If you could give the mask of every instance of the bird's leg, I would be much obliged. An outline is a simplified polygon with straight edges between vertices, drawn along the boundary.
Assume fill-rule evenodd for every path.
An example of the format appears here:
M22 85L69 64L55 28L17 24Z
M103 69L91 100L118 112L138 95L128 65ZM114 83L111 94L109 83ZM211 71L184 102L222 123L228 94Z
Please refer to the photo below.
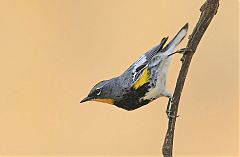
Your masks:
M169 92L165 91L161 94L164 96L169 98L168 105L167 106L166 113L168 117L169 118L174 116L170 114L172 114L171 107L172 94Z
M168 57L173 55L174 54L179 53L183 54L187 53L192 52L192 49L187 47L188 48L183 48L179 50L177 50L177 51L172 53L168 55Z
M168 117L171 115L171 109L170 111L172 98L170 96L168 102L168 103L166 111L166 113Z
M173 116L173 113L171 109L172 102L172 98L169 98L168 104L167 107L166 113L169 119L170 118L175 118L179 117L179 115L175 116L174 114Z
M171 107L172 103L172 97L169 97L168 105L167 106L166 113L169 119L170 118L175 118L179 117L179 115L175 116L174 114L173 116L173 113L171 109L172 105Z

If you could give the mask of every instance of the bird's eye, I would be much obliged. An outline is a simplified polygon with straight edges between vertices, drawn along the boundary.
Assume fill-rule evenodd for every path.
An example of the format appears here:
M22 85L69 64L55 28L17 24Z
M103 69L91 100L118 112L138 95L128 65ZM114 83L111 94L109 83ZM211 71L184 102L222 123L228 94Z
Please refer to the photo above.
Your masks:
M101 91L101 89L99 88L96 89L96 94L99 95L100 95Z

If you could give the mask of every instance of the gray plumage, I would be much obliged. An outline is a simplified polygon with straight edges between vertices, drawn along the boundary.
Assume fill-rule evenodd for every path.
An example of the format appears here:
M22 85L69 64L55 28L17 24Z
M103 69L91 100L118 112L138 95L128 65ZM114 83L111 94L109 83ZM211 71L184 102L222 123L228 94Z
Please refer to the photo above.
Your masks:
M143 55L135 62L121 75L117 77L113 78L109 80L102 81L94 86L90 92L87 98L80 102L91 100L113 100L112 103L117 106L124 109L129 110L133 110L147 104L152 101L158 98L163 96L167 97L171 97L170 93L166 91L165 87L166 83L166 78L169 65L172 56L168 56L173 53L176 47L183 39L186 36L188 28L188 23L182 27L182 28L172 40L164 47L164 46L168 39L168 37L163 38L159 44L148 51ZM147 81L142 83L140 79L146 80ZM137 82L140 85L136 86ZM141 78L145 76L147 78ZM140 84L138 81L140 80Z

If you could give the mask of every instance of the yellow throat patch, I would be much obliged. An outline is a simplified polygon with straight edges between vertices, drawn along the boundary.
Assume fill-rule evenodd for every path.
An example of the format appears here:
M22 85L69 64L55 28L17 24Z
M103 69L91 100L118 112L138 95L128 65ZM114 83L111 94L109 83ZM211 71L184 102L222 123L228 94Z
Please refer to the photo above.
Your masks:
M148 82L150 76L149 71L147 68L145 68L142 74L138 80L134 83L133 87L135 90L142 86L144 84Z
M114 104L114 100L112 99L93 99L93 101L95 101L105 103L112 104L113 105Z

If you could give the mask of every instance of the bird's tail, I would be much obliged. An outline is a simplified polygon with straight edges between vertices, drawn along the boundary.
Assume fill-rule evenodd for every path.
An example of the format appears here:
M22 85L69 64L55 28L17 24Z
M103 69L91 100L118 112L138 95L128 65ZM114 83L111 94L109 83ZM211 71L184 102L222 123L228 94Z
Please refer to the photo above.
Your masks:
M164 46L163 52L165 52L172 53L172 52L176 47L177 45L178 47L179 43L183 40L187 33L188 29L188 23L186 23L180 30L176 35L166 46L165 48Z

